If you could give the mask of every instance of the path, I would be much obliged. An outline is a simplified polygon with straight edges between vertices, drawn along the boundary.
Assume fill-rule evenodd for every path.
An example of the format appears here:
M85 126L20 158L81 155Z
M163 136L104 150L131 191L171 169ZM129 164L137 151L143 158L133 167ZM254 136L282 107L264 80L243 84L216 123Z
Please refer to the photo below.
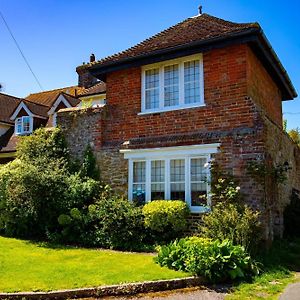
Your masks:
M224 289L218 289L214 290L205 288L198 287L200 288L189 288L169 291L152 293L135 295L136 296L106 297L100 299L107 300L224 300L226 293ZM96 300L91 298L88 300Z
M279 300L299 300L300 298L300 282L295 282L297 283L290 284L286 287L283 293L279 298ZM297 280L300 280L300 272L297 272L296 275Z

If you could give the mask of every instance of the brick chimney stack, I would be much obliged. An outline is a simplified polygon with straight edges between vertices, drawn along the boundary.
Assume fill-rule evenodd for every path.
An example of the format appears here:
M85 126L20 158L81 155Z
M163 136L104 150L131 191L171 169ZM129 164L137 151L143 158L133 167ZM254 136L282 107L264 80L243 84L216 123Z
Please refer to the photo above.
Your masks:
M84 66L80 66L76 68L76 71L78 75L78 86L81 87L88 88L94 85L97 81L97 79L91 75L88 69L89 68ZM92 53L90 56L90 63L94 62L95 60L95 55Z

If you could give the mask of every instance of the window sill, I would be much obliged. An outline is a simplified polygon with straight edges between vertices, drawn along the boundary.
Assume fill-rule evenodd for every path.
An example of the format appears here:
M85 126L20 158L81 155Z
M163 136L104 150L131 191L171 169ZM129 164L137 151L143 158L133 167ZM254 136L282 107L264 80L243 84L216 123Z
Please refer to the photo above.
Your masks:
M167 112L181 110L187 109L198 108L204 107L207 106L203 103L201 104L185 106L175 107L165 109L155 110L143 111L139 113L138 114L138 115L142 115L155 114Z

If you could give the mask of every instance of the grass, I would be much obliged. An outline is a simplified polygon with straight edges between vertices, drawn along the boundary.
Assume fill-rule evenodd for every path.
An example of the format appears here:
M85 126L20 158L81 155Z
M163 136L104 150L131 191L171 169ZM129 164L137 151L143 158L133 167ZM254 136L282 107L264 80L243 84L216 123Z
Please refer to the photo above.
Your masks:
M132 282L187 277L187 273L179 272L159 267L153 260L153 255L142 253L131 253L106 250L98 250L78 248L51 248L45 244L39 244L26 241L8 238L0 237L0 292L37 291L46 291L53 290L97 286Z
M257 276L251 283L242 283L233 288L233 292L226 297L226 300L267 299L278 299L278 297L283 291L287 285L300 280L298 272L300 271L300 240L290 241L283 240L275 242L270 251L261 256L259 260L264 264L264 272L261 276Z

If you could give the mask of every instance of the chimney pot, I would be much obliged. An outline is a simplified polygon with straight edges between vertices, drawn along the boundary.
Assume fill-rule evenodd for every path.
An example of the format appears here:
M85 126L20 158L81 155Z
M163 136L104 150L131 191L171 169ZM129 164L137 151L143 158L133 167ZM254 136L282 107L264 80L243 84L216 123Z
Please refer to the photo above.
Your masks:
M92 53L90 56L90 63L95 61L95 55Z

